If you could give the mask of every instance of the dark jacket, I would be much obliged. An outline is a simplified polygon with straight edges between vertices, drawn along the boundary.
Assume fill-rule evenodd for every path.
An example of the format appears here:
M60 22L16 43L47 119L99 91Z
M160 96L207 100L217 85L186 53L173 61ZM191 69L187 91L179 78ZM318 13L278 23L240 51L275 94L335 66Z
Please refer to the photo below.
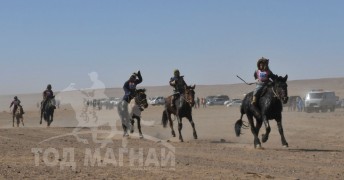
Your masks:
M43 93L43 99L52 99L54 96L54 94L52 90L46 89Z
M176 76L172 77L171 76L169 83L173 88L174 86L174 92L177 93L183 94L186 86L187 86L186 82L184 80L184 76L174 77ZM175 82L175 84L174 84L171 82Z
M123 96L123 100L124 100L129 103L134 96L135 96L136 86L136 85L141 83L143 80L140 72L139 74L138 72L137 77L139 79L132 80L134 81L130 80L130 79L125 82L123 86L123 90L125 91L125 95Z

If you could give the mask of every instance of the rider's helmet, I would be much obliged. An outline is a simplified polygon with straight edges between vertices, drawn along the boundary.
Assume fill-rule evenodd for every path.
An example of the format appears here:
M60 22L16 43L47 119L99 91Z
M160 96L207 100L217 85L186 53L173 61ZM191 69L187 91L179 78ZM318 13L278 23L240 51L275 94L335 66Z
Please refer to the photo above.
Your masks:
M17 96L14 96L14 100L18 100Z
M175 77L179 77L180 75L180 73L178 69L175 69L174 71L174 75Z
M257 66L259 70L260 66L258 66L262 63L266 66L268 67L269 61L269 59L263 57L261 58L257 61Z
M137 73L133 73L130 77L129 80L134 81L135 80L137 75L135 74Z
M48 84L47 87L48 90L51 90L52 88L51 84Z

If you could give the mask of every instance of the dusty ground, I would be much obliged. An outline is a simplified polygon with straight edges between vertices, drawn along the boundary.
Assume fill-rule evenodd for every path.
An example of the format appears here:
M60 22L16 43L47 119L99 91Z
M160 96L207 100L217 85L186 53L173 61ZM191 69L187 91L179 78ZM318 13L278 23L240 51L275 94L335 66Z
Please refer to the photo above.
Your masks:
M26 112L25 127L12 128L9 114L5 112L0 113L0 148L0 179L45 179L49 178L68 179L72 178L81 179L200 179L344 179L344 109L338 109L333 113L317 113L289 112L285 109L283 113L283 123L286 138L289 144L289 148L282 148L275 121L271 121L272 132L269 141L263 144L264 150L253 149L253 136L249 130L244 130L242 137L236 137L234 131L234 123L240 117L238 107L211 107L203 109L195 109L193 113L199 140L194 140L189 122L184 120L183 134L185 142L181 143L170 135L170 128L165 129L159 124L163 107L150 107L142 114L145 121L154 121L154 125L142 126L145 137L144 139L132 136L124 141L119 134L112 138L113 144L107 144L106 148L101 148L99 144L93 142L88 128L84 128L80 136L88 139L89 145L78 141L73 135L69 135L77 124L75 113L67 107L57 110L55 120L50 128L38 124L38 115L37 111ZM126 148L136 153L143 152L142 164L137 158L131 167L129 153L123 153L123 160L120 159L119 149ZM91 150L93 152L100 148L100 164L85 163L86 151ZM75 168L68 166L60 166L66 160L63 153L67 148L73 149ZM162 166L161 151L172 152L172 150L167 148L166 143L175 148L172 154L176 160L167 161L167 166ZM111 119L115 111L102 110L97 116L101 118ZM105 159L111 157L105 155L108 150L114 153L116 164L107 163L103 166ZM36 155L39 159L35 163L35 155L32 148L41 148L42 152ZM107 139L105 134L98 134L101 140ZM103 126L102 130L108 130L110 127ZM158 142L150 136L162 140ZM54 149L59 157L54 157ZM175 130L178 124L174 123ZM116 130L122 130L118 126ZM71 127L60 127L67 125ZM48 139L55 136L55 139Z

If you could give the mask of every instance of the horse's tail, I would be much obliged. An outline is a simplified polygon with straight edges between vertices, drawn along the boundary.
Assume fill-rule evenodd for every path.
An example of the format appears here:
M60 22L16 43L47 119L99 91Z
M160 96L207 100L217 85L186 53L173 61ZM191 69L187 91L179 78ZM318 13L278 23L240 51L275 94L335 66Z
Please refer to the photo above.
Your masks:
M235 129L236 136L239 137L241 133L241 129L243 125L243 121L242 118L244 114L242 112L240 119L236 121L234 129Z
M166 128L168 121L168 114L167 109L165 109L162 114L162 124L164 128Z

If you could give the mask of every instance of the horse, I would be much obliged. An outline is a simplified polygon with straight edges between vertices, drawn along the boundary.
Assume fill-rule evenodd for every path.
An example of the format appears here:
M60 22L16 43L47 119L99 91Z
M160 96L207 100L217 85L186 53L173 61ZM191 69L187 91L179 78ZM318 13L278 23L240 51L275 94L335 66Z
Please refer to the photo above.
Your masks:
M54 103L55 99L54 99L55 97L55 96L50 99L48 99L44 107L42 107L41 111L41 115L40 124L42 124L42 116L47 123L47 127L51 127L50 126L53 121L54 111L56 107L55 107ZM43 106L43 103L42 104Z
M124 133L123 134L124 138L125 137L130 135L126 131L130 130L132 134L134 131L132 126L134 121L133 118L136 118L140 116L135 115L135 110L137 114L137 111L133 108L138 108L139 110L140 111L148 107L147 97L145 93L146 89L138 89L133 93L132 98L135 100L130 102L130 104L124 100L123 100L118 103L117 110L121 120ZM140 120L138 118L138 127L140 135L140 138L144 138L143 137L141 130ZM129 113L128 107L130 108L130 112Z
M131 121L131 126L130 133L134 133L134 128L135 118L137 121L137 125L139 133L139 136L142 140L143 136L141 129L141 113L144 109L148 107L147 99L146 96L144 88L143 90L137 90L137 96L135 96L133 103L130 103L129 106L129 115L131 118L130 123Z
M271 129L269 124L269 120L275 119L277 123L278 127L279 133L281 137L282 147L288 147L288 144L284 136L284 133L282 125L282 112L283 108L282 103L286 104L288 101L287 81L288 75L284 77L279 76L274 81L269 83L263 89L257 102L257 108L254 108L251 103L253 92L248 93L245 97L243 101L240 109L241 113L241 117L235 124L235 132L237 137L239 137L241 133L241 127L245 126L242 119L244 114L246 114L248 119L249 125L252 133L254 137L254 148L261 148L261 143L258 134L263 122L265 126L266 130L266 134L262 134L262 141L264 144L268 140ZM256 120L256 126L254 125L254 121L253 116ZM256 111L260 112L257 115Z
M23 110L22 106L18 106L18 107L15 112L14 116L16 118L17 124L17 126L18 128L21 120L23 127L24 125L23 118L24 120L23 116L24 112L23 114ZM14 118L13 119L13 128L14 126Z
M177 117L178 123L179 139L182 143L184 141L181 132L183 126L182 122L182 118L185 117L189 120L193 129L193 133L194 139L197 139L197 134L195 129L195 125L192 118L192 108L195 104L195 93L194 88L195 90L195 85L193 86L185 86L185 88L184 93L179 96L180 97L175 100L175 104L173 108L171 105L171 100L172 96L168 96L165 100L165 108L162 114L162 124L165 129L167 125L168 120L170 125L172 136L174 137L176 136L175 132L173 128L173 122L171 118L171 114L173 114Z

